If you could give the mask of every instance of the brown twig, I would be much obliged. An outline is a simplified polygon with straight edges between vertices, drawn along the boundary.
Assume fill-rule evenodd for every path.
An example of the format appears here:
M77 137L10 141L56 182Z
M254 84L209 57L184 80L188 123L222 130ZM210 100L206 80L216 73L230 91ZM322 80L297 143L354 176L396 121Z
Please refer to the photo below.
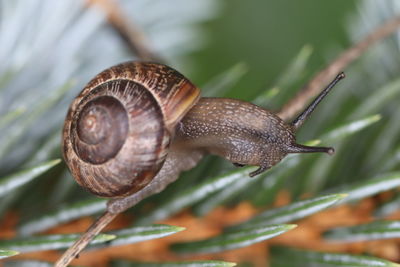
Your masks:
M135 55L142 60L161 62L163 61L150 47L149 43L144 33L130 21L126 17L115 1L111 0L86 0L89 5L95 5L101 8L105 13L110 24L122 38Z
M285 120L292 118L306 106L310 99L317 95L322 89L324 84L325 84L341 71L349 64L359 57L366 49L376 42L386 37L395 31L400 25L400 15L391 19L356 44L345 51L324 69L317 73L303 88L298 94L285 104L277 114L280 117Z
M87 230L67 251L65 251L61 258L55 263L55 267L62 267L67 266L74 258L78 256L80 252L84 249L95 236L115 218L119 214L108 213L110 212L106 212L98 218Z

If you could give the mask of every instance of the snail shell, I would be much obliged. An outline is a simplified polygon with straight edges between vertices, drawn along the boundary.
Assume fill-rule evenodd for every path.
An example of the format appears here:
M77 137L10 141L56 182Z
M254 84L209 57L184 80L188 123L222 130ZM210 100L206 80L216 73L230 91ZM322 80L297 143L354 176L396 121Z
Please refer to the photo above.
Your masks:
M112 67L100 73L92 80L88 84L72 103L68 112L63 131L63 155L68 166L77 182L91 192L99 196L108 197L122 197L138 191L147 185L157 173L162 166L168 152L168 147L174 135L176 125L191 107L197 102L200 92L190 81L177 71L165 65L139 62L129 62Z

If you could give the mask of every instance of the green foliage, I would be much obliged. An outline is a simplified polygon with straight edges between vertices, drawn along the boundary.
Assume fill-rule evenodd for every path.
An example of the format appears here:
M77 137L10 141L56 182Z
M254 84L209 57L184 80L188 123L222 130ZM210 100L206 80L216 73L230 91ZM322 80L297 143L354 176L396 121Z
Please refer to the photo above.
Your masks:
M6 250L0 249L0 259L2 259L14 256L14 255L18 255L19 253L19 252L11 250Z
M57 210L43 215L37 218L34 218L30 221L25 222L24 224L20 225L18 231L20 235L24 236L29 235L46 230L50 228L58 225L64 222L68 222L81 217L95 214L105 210L106 206L106 200L97 198L92 199L77 202L69 205Z
M358 256L349 254L329 253L325 253L309 251L299 250L295 250L284 248L274 248L272 251L272 260L271 264L275 267L284 267L288 266L299 267L371 267L375 266L386 267L396 267L400 265L389 261L373 257L367 256Z
M233 230L225 232L216 237L211 238L199 241L180 243L173 244L172 250L180 254L196 254L213 253L245 247L274 237L284 233L296 227L296 225L274 224L269 225L265 223L264 225L252 226L237 230Z
M398 238L400 235L400 221L377 221L367 224L359 225L351 227L344 227L332 229L328 231L324 234L325 239L336 242L354 242L371 240L382 239Z
M206 198L212 194L222 189L230 186L234 182L240 179L246 179L250 168L245 168L240 170L234 171L205 181L197 185L187 189L179 194L166 200L163 204L160 204L157 208L138 219L136 223L141 224L146 222L164 219L193 204L201 200Z
M336 155L291 155L266 173L250 179L248 175L255 167L234 168L230 163L211 157L204 159L202 163L158 195L151 197L129 211L135 213L135 226L98 236L92 248L130 244L178 233L184 229L180 226L156 225L151 223L167 218L188 208L201 217L221 205L231 206L244 201L250 202L263 211L244 222L228 227L219 234L204 240L174 244L171 249L182 254L212 253L249 246L284 233L295 227L294 222L331 207L358 201L386 191L395 191L400 185L400 142L399 106L400 88L398 54L399 40L392 38L377 45L346 70L347 78L337 86L297 135L299 142L315 145L319 143L335 147ZM79 235L45 235L40 233L51 228L79 218L98 214L105 209L106 200L90 197L74 183L64 165L60 163L60 134L62 123L70 101L93 75L114 64L134 58L119 37L107 24L104 15L99 10L85 8L83 1L23 0L0 0L0 178L0 215L15 209L22 216L17 238L0 241L0 258L10 257L20 252L67 248ZM150 10L144 1L126 1L120 3L150 38L150 43L172 65L187 75L203 81L204 95L253 99L256 104L274 109L297 92L299 87L326 63L320 58L333 58L343 50L341 41L322 48L320 42L295 48L297 53L287 53L287 49L294 51L294 47L279 46L273 49L257 48L259 42L249 41L254 51L242 51L248 32L241 32L239 25L257 20L253 14L231 23L239 36L234 40L227 38L230 30L219 34L229 42L225 54L209 52L215 62L203 63L192 51L206 44L200 25L214 34L218 28L204 22L237 5L242 7L243 14L255 8L254 3L220 0L185 1L173 0L174 4L160 0L154 1ZM281 248L273 248L270 253L272 266L399 266L385 260L362 255L337 254ZM324 236L328 241L343 242L391 238L398 237L398 221L387 221L384 217L398 210L400 199L398 192L391 199L376 209L379 221L349 227L330 229ZM348 8L340 14L350 13L350 19L343 23L349 32L349 39L357 40L397 11L393 1L364 1L359 3L359 14ZM137 266L233 266L233 263L213 261L184 261L165 263L133 263ZM269 208L283 189L293 196L293 202L283 207ZM23 261L6 262L12 266L48 266L48 263ZM276 77L265 80L266 70L276 66ZM281 32L295 41L306 42L291 32ZM284 1L267 1L272 10L274 6L285 5ZM267 35L271 43L283 37ZM132 263L116 261L114 266L124 266ZM319 22L322 29L329 24L327 19ZM341 35L324 30L331 35L326 40ZM317 0L306 0L314 6L320 5ZM189 61L200 62L201 66L196 68ZM205 75L216 67L220 68L212 75ZM261 42L265 38L259 34L254 37ZM296 25L297 32L309 32ZM140 15L136 10L148 10ZM378 10L388 10L385 15ZM203 51L213 51L210 46ZM234 50L234 56L226 58Z
M4 264L5 266L6 267L50 267L54 265L47 262L39 261L21 260L17 260L19 261L9 261Z
M5 195L23 185L38 177L51 168L56 165L60 163L61 160L57 159L58 160L52 160L48 162L41 164L26 170L23 170L0 179L0 197Z
M173 234L185 230L185 228L181 227L166 225L150 225L146 226L136 227L127 228L117 231L111 233L117 237L111 241L106 245L111 246L129 244L159 238Z
M47 250L67 248L73 244L79 237L79 234L68 234L66 235L45 235L33 237L0 241L0 247L5 247L10 248L16 250L20 252L27 252ZM96 244L104 242L108 242L116 237L115 235L103 234L99 234L92 240L91 244Z
M117 231L114 231L108 234L98 234L91 243L93 245L104 243L108 246L111 246L129 244L164 237L184 230L185 228L167 225L148 225L150 226L136 227L132 227ZM18 239L6 240L0 241L0 247L5 247L17 250L17 251L24 252L47 250L56 249L67 248L72 245L75 240L79 237L79 234L68 234L66 235L45 235L30 237L22 237Z
M378 217L382 217L387 216L397 211L400 205L400 194L397 193L393 198L386 202L381 205L375 210L374 215Z
M274 82L274 86L257 96L253 101L256 104L262 106L267 106L272 97L273 97L285 88L289 88L304 78L306 67L309 62L310 57L312 54L312 48L310 45L306 45L301 49L294 59L290 62L288 66Z
M196 261L188 262L190 261L186 261L184 262L180 262L158 263L143 263L121 262L117 262L112 266L117 267L128 267L134 265L132 266L139 267L231 267L236 265L237 264L227 262L217 261Z
M364 181L359 182L354 185L345 186L345 188L336 190L337 191L341 191L348 194L344 202L348 202L361 199L378 194L378 193L394 189L400 186L400 172L391 173L383 174L377 177Z
M238 63L233 66L227 70L212 79L206 84L202 86L202 90L204 90L206 97L219 97L224 96L226 92L242 78L248 71L247 66L243 63Z
M257 226L267 223L272 224L285 223L301 219L307 216L311 215L327 208L333 205L339 201L347 196L346 194L334 194L301 201L295 202L289 205L284 206L280 208L271 209L251 218L251 219L241 224L230 227L230 229L239 229Z

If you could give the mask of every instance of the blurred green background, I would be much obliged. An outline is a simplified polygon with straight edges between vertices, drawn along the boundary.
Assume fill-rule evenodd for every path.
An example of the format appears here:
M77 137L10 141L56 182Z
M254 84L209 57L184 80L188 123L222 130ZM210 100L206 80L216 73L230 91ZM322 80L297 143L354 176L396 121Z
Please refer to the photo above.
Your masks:
M314 52L307 67L313 72L317 71L338 55L337 53L351 44L346 34L346 23L351 15L356 11L355 1L340 0L336 1L320 1L316 0L294 1L285 0L281 1L274 0L270 1L245 1L234 0L230 1L221 1L221 8L217 17L209 22L205 23L204 28L208 42L200 51L193 53L189 56L196 66L196 71L193 79L200 84L204 83L218 73L239 62L245 63L248 67L249 71L230 93L237 97L250 100L263 90L272 86L277 77L301 49L305 45L311 45Z

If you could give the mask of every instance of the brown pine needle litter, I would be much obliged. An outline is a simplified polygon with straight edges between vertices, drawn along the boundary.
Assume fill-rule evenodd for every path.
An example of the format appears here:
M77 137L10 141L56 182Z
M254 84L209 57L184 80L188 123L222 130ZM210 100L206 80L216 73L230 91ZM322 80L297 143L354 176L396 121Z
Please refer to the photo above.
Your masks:
M392 239L375 241L348 243L329 243L322 240L321 233L335 227L356 225L373 221L372 213L379 202L387 198L390 193L383 193L377 197L365 199L354 205L342 205L324 211L297 222L297 228L273 239L243 248L225 252L199 256L179 256L168 250L171 244L177 242L198 240L214 236L221 232L224 227L243 221L260 212L249 203L242 203L232 208L224 207L219 207L202 218L195 217L189 209L169 219L158 222L177 226L186 227L185 231L163 238L132 244L83 252L78 259L73 261L73 265L94 266L99 267L108 265L112 260L124 259L142 262L160 262L190 260L223 260L231 262L248 262L258 266L268 266L268 248L272 245L282 245L297 248L328 252L338 252L360 254L365 253L396 262L400 261L400 240ZM85 217L52 229L45 232L45 234L63 234L83 231L93 222L93 218ZM0 223L1 230L0 238L6 239L13 238L16 234L16 228L19 218L18 213L8 213ZM54 251L26 253L13 257L13 259L32 259L53 262L60 256L60 252ZM134 220L130 215L120 215L106 229L106 231L120 229L131 225ZM282 191L277 198L274 207L282 206L291 202L288 192ZM400 211L390 215L387 219L400 219Z

